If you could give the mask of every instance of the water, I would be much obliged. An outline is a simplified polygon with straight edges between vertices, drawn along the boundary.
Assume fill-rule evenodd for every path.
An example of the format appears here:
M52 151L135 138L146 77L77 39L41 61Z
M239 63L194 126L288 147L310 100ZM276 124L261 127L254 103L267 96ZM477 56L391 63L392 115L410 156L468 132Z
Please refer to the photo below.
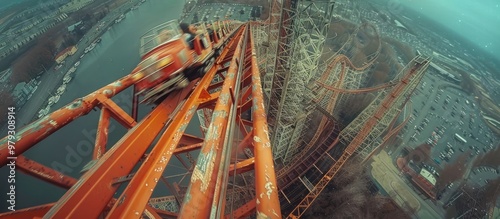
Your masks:
M67 86L66 92L62 95L58 103L51 107L51 111L58 109L78 98L86 95L128 74L140 62L139 51L139 39L141 35L151 28L169 20L178 19L183 6L184 1L170 0L148 0L137 9L127 13L125 19L119 23L114 25L102 37L102 41L82 59L74 78ZM80 118L50 136L31 149L24 153L26 157L78 179L81 175L80 171L83 167L90 160L100 111L91 111L88 115ZM16 209L24 208L57 201L67 190L60 188L16 171ZM111 147L127 130L122 127L112 119L107 148ZM131 112L131 88L112 99L127 112ZM7 167L0 168L1 183L0 193L7 199ZM186 133L199 135L199 129L195 121ZM140 106L140 119L144 116L151 107L145 106ZM0 203L2 213L7 207L5 200Z

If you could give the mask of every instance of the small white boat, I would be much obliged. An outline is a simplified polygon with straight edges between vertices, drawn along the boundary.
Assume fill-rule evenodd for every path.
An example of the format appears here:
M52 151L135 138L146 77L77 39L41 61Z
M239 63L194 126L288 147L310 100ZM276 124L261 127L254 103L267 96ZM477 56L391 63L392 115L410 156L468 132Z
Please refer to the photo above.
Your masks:
M59 95L56 95L54 101L54 103L57 103L59 101L60 97Z
M70 76L65 76L63 79L63 83L66 84L71 81L72 77Z
M64 93L66 86L64 83L63 85L62 85L57 89L56 93L59 95L62 95L60 94Z

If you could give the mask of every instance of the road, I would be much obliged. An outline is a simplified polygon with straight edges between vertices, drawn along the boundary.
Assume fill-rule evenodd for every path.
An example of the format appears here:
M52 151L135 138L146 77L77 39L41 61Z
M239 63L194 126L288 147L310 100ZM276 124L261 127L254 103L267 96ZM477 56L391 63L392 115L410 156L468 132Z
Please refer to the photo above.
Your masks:
M426 201L422 199L419 195L415 194L414 189L409 186L408 183L393 163L391 157L384 150L373 157L372 168L372 176L383 188L402 208L405 203L412 209L416 210L416 216L423 219L430 218L443 218L445 217L438 212Z

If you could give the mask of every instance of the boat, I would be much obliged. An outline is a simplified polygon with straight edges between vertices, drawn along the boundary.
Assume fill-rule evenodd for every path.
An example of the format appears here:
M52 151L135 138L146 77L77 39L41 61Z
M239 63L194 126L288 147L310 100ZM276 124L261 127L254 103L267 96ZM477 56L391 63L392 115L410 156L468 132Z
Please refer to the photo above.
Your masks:
M70 70L68 72L68 74L70 74L76 71L76 67L74 67L70 68Z
M115 23L118 23L122 21L125 17L125 15L123 14L119 16L115 21Z
M71 81L72 77L69 75L65 76L63 79L63 83L66 84Z
M54 97L50 97L48 101L48 105L53 105L54 103Z
M62 85L57 89L56 94L61 95L63 93L64 93L66 86L64 83L63 85Z
M54 100L54 104L58 102L60 98L60 95L56 95Z
M80 61L78 61L73 65L76 67L78 67L80 65Z
M87 53L94 49L96 45L95 41L94 44L93 42L90 46L89 44L89 47L86 48L84 52Z

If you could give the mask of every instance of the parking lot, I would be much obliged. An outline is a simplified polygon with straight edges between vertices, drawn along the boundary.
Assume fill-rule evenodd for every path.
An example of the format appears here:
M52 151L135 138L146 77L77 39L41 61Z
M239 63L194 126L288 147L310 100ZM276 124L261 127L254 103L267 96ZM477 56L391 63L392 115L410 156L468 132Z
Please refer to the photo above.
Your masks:
M409 148L413 148L424 143L431 145L431 161L427 162L428 167L434 168L437 170L435 174L439 178L439 171L443 169L445 165L456 162L457 158L464 153L470 153L468 160L468 164L478 157L494 149L498 140L488 128L482 119L474 97L469 96L461 91L458 86L449 83L442 80L431 72L428 72L416 90L415 94L411 99L413 109L411 113L411 117L403 133L403 144ZM488 180L496 178L499 176L496 169L489 167L475 167L469 175L469 182L479 186L484 186ZM401 147L392 155L395 159L400 153ZM451 190L455 189L457 186L450 185L447 187Z

